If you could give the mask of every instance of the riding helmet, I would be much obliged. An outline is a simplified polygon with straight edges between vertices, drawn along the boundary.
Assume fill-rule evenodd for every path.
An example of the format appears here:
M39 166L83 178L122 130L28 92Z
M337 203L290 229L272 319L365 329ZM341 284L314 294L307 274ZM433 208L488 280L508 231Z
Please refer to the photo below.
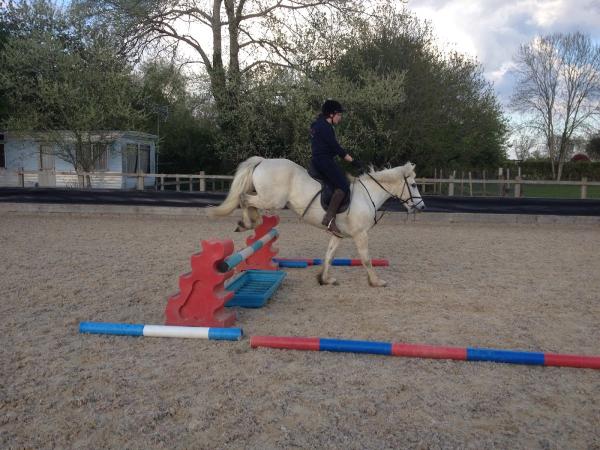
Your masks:
M344 112L345 111L342 106L338 101L331 99L327 99L324 103L322 107L322 114L326 117L327 117L333 114L340 113Z

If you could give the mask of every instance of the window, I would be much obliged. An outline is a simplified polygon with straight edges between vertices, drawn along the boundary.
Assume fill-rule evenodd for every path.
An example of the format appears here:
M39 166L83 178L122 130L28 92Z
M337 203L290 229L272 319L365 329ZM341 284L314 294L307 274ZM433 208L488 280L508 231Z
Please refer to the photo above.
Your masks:
M0 168L6 168L5 154L4 145L4 135L2 134L0 134Z
M150 145L132 144L127 144L125 149L124 160L124 173L136 173L139 171L143 173L150 173Z
M137 173L137 144L127 144L126 147L124 157L124 166L123 171L126 173Z
M139 145L139 168L140 166L142 172L146 173L150 173L150 146L148 145Z
M55 159L52 146L48 145L40 145L39 162L39 169L43 171L53 171L55 168Z
M94 171L108 171L108 160L109 146L105 144L92 144L92 152L94 163Z

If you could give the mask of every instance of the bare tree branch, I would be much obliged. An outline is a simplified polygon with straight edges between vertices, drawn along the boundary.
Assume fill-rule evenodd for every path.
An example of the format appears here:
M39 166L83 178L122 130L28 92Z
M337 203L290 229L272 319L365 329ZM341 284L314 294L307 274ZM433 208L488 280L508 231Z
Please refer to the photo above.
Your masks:
M599 117L597 105L600 94L600 46L593 45L589 37L577 32L565 35L559 33L537 39L526 45L522 46L516 58L518 81L512 100L512 105L514 109L531 115L536 128L542 130L546 141L552 165L553 175L557 180L561 178L563 165L572 141L578 131L586 129L592 121ZM558 168L555 172L555 162Z

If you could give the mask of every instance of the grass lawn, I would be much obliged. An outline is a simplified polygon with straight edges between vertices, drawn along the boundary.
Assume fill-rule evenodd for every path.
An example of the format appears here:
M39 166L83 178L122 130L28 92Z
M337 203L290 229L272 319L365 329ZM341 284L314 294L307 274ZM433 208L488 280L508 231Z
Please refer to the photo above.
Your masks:
M559 198L577 199L581 198L581 187L579 186L531 185L522 185L521 188L522 196L527 197ZM600 186L587 186L587 199L600 199Z
M581 186L557 185L527 185L521 184L521 197L553 198L574 199L580 199L581 195ZM484 191L482 184L473 184L473 196L500 196L499 185L489 183ZM600 199L600 186L587 186L587 199ZM462 189L458 182L454 189L454 196L470 196L469 186L465 183ZM441 192L438 184L435 194L448 195L448 184L441 185ZM428 195L434 194L432 185L427 185L424 194ZM510 189L505 196L508 197L514 197L514 185L511 184ZM420 189L423 186L419 185ZM422 188L421 193L423 194Z

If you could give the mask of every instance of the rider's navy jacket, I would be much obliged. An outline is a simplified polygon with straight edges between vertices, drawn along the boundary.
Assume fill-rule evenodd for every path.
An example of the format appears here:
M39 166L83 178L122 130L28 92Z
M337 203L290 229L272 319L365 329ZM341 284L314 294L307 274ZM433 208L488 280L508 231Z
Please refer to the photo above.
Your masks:
M346 157L347 151L341 147L336 138L333 126L327 121L323 115L320 115L312 124L310 129L311 135L312 156L314 159L325 158L333 159L337 154L342 158Z

